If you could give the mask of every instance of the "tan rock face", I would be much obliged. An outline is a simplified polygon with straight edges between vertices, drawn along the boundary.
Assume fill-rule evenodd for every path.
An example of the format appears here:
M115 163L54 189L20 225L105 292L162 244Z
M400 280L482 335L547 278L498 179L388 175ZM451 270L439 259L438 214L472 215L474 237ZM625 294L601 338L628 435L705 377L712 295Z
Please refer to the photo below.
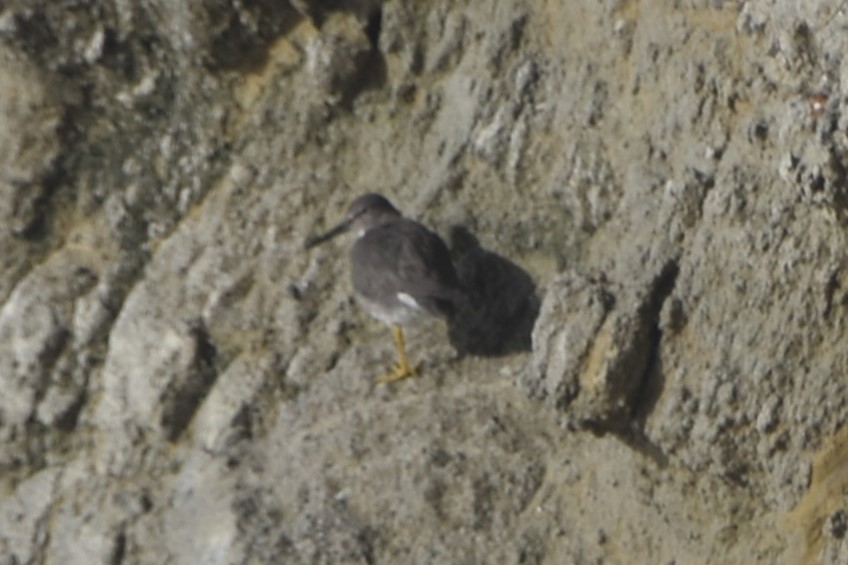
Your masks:
M848 421L846 186L848 66L844 10L830 2L337 2L11 2L0 11L0 562L265 563L665 563L842 562L847 552L843 425ZM305 252L304 239L337 221L355 195L376 190L446 238L470 300L453 323L409 329L410 357L423 360L418 378L385 387L372 381L393 355L387 331L360 311L351 298L345 241Z

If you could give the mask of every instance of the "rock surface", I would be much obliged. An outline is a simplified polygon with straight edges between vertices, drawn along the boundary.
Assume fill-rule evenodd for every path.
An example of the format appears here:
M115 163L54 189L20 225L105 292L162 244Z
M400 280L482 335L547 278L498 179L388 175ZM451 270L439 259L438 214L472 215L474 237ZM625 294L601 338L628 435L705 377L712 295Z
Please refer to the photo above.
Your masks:
M13 563L780 563L845 561L848 502L848 338L844 321L848 307L848 7L829 1L548 2L250 1L137 2L10 0L0 7L0 481L0 564ZM422 377L390 385L372 383L392 356L389 331L363 314L350 297L344 241L304 252L304 239L339 220L352 197L371 190L386 193L403 211L445 236L472 300L450 328L437 323L408 330L408 346Z

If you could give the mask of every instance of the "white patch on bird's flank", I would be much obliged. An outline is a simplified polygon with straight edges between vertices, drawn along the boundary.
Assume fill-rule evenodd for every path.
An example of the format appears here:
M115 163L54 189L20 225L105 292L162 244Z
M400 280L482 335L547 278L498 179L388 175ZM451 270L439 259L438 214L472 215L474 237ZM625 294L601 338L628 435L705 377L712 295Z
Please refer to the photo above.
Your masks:
M421 306L417 302L411 295L402 292L398 292L397 295L398 300L405 305L416 310L421 310Z

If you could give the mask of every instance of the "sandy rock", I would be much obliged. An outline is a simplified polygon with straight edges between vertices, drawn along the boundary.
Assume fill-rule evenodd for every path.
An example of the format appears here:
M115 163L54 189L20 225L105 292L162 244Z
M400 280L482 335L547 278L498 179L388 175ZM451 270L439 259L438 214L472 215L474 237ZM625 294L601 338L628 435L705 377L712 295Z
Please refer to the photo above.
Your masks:
M845 158L847 154L845 10L829 1L714 2L589 3L300 1L62 2L11 0L0 7L0 120L0 382L0 562L91 563L445 562L450 563L843 562L848 395L846 347ZM447 240L468 299L454 321L408 329L407 344L421 376L391 385L373 384L394 356L389 330L363 313L351 297L346 239L306 252L304 240L338 221L353 197L378 191Z
M599 431L626 428L639 409L637 403L650 394L644 390L651 387L649 370L659 334L657 326L660 308L672 286L676 275L676 265L671 262L650 289L635 289L631 286L613 284L577 275L567 275L556 280L549 287L533 332L533 373L523 375L522 385L532 397L543 399L563 412L563 422L574 427L588 427Z
M43 521L49 516L51 506L55 501L55 491L59 469L48 469L34 474L18 484L14 493L4 495L0 503L0 529L3 533L0 543L0 558L8 562L24 562L32 560L43 549L47 534Z
M333 16L325 22L319 33L306 44L306 68L317 89L323 93L328 103L334 103L354 94L361 86L373 48L361 24L353 15L339 14Z
M97 280L95 263L84 255L58 255L35 269L21 281L0 310L0 374L5 392L0 407L2 418L2 433L7 438L17 438L1 451L3 460L9 462L28 457L29 449L20 449L29 442L21 434L31 420L35 419L48 426L73 427L87 384L86 377L71 346L71 320L76 298L89 292Z

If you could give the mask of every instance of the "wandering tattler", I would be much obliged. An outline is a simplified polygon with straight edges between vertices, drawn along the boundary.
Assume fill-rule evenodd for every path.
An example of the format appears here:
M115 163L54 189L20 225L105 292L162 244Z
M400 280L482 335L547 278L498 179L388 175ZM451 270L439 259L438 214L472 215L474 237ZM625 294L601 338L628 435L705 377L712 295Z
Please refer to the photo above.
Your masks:
M325 234L308 239L305 247L310 248L352 228L357 238L351 250L351 276L356 297L363 308L372 316L390 325L394 335L398 360L389 373L377 378L377 382L391 382L415 375L417 370L409 364L405 349L402 327L427 317L450 319L463 296L448 249L439 236L418 223L405 218L386 198L378 194L368 193L355 199L350 205L345 219Z

